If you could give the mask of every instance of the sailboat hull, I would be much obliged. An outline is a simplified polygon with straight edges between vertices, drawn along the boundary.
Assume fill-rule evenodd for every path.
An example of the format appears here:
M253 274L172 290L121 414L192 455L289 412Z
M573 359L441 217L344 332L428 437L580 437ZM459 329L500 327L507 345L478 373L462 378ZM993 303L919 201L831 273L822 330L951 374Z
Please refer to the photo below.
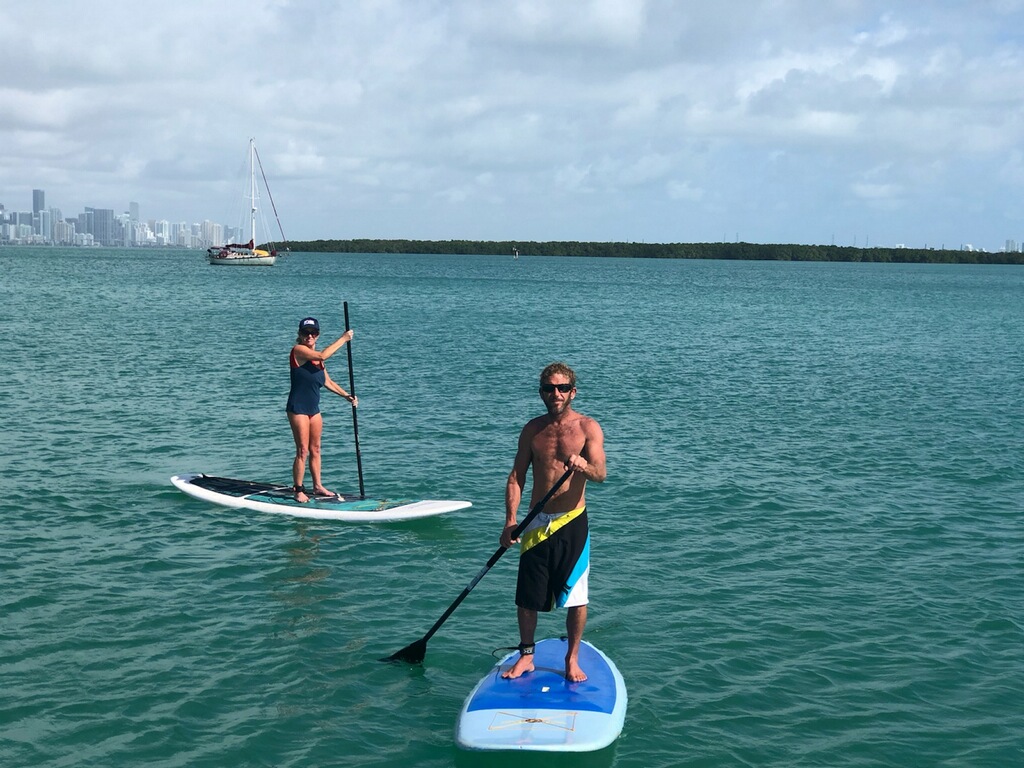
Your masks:
M216 253L208 252L207 257L208 263L212 265L237 266L273 266L276 261L276 256L272 254L264 252L258 252L249 254L241 253Z

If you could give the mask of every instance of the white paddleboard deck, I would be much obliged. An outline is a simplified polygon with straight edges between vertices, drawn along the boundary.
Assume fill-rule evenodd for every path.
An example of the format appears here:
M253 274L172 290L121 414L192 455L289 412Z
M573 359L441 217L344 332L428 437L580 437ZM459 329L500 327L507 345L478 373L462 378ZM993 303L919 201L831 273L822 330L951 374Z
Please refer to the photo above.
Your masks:
M356 496L312 497L305 503L296 502L292 487L192 473L172 476L171 484L190 496L225 507L305 518L351 522L392 522L429 517L470 507L472 503L465 501L397 499L373 499Z
M582 752L599 750L611 744L621 734L627 705L627 695L623 678L611 660L591 644L583 640L580 651L580 665L589 678L581 683L571 683L564 676L564 659L567 647L566 640L549 638L535 643L534 671L513 680L502 679L501 673L512 666L519 655L517 650L503 658L469 695L460 714L456 730L456 741L461 748L473 750L516 750Z

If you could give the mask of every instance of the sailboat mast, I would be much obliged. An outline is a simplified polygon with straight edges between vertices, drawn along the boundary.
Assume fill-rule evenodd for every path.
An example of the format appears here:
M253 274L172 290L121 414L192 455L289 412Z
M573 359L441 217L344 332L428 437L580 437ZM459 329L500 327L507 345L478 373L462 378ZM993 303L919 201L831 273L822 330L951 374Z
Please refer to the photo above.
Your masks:
M255 168L255 148L254 139L250 137L250 173L251 183L250 190L251 238L251 248L256 249L255 237L256 219L256 191Z

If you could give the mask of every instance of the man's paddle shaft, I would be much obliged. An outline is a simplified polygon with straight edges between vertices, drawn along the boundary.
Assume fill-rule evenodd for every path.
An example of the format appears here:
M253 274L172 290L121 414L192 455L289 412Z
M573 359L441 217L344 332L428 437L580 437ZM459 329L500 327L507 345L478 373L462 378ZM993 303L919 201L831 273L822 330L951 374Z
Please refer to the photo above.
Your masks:
M358 425L356 407L352 406L352 412L354 435L354 442L356 454L360 497L365 497L363 474L362 469L358 430ZM355 398L354 374L352 354L352 344L351 339L347 345L347 353L350 385L349 392ZM343 302L346 332L350 330L348 306L347 301Z
M436 632L493 566L508 549L505 547L500 547L490 558L485 565L431 628L422 638L424 642L428 641ZM516 538L518 534L512 537Z
M546 504L563 484L569 479L574 470L568 468L547 493L534 507L522 521L513 531L510 537L512 541L518 539L532 520L541 513ZM493 558L495 562L505 548L500 548Z
M425 657L426 645L429 640L501 557L508 548L501 545L489 559L486 564L422 638L389 657L382 658L381 661L402 661L410 663L421 663ZM568 469L513 531L510 537L513 541L519 538L531 521L541 512L548 501L572 474L572 470Z

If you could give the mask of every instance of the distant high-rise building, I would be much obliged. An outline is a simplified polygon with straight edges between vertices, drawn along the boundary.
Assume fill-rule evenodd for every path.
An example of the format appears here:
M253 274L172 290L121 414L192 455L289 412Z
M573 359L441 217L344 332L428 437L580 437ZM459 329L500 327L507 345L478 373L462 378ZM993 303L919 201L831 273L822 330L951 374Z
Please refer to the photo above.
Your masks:
M129 220L132 222L139 222L139 204L136 202L129 202Z
M38 221L38 227L37 232L43 240L48 241L52 240L53 228L52 212L48 210L40 210L37 217Z
M113 246L121 244L118 240L115 228L115 217L112 209L96 209L87 207L85 211L93 214L92 231L95 242L107 246Z
M33 192L33 214L38 215L38 213L45 209L45 194L44 190L34 189Z
M59 220L55 220L53 224L53 243L62 245L70 244L74 241L75 229L73 225L67 221Z
M207 220L201 222L199 234L203 247L220 246L224 244L222 225Z
M94 232L94 220L93 209L87 207L78 217L78 221L76 229L78 234L87 235L85 234L92 235Z

